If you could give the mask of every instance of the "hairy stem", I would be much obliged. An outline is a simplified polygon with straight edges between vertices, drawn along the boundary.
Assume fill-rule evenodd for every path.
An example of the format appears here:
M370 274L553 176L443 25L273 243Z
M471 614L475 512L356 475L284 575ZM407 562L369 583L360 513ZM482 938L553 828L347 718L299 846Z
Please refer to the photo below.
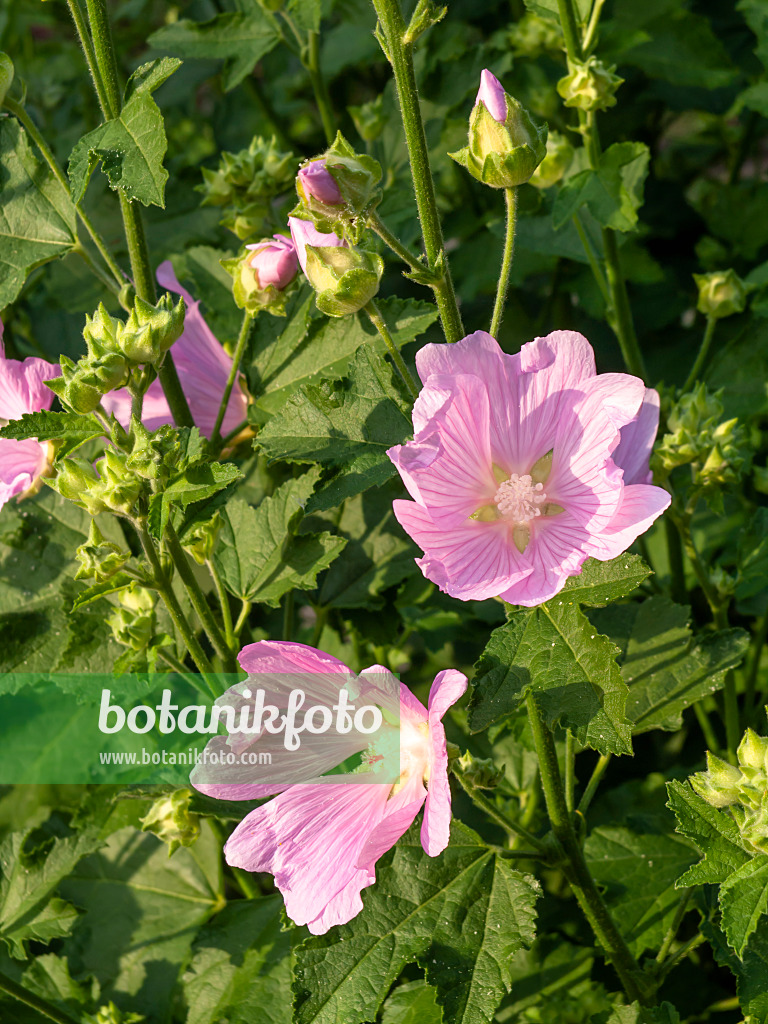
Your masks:
M567 859L564 872L574 894L596 937L610 959L630 1000L638 1000L646 1006L649 998L642 985L640 968L607 909L592 877L575 833L560 775L554 739L536 704L534 695L530 692L527 697L527 709L539 762L543 790L553 833L560 844Z
M506 188L505 192L506 210L506 232L501 266L490 330L490 334L496 338L502 320L508 288L508 284L514 253L514 246L516 223L517 188Z
M713 337L717 321L715 317L709 316L707 320L703 338L693 366L682 389L683 392L688 392L699 379L706 362Z
M460 340L464 332L445 252L423 122L421 115L413 61L413 45L404 41L406 27L398 0L373 0L373 5L378 16L392 66L402 117L427 261L430 268L440 268L442 281L434 288L446 339L450 342Z
M306 66L309 73L325 136L329 146L334 140L336 132L335 128L333 110L325 81L320 68L319 39L319 33L315 31L309 31L306 53Z
M375 211L369 215L369 226L401 260L409 266L411 270L417 272L426 270L419 256L412 252L398 240L396 236L389 230Z
M252 314L246 310L244 313L239 334L233 355L231 367L222 397L211 437L211 445L215 451L219 445L221 429L226 413L230 398L239 370L242 359L249 336L253 320Z
M613 756L609 753L600 756L594 768L580 801L577 809L580 814L585 815L590 804Z
M410 372L389 331L382 315L375 303L371 300L364 308L369 318L384 341L393 362L400 375L414 399L419 396L419 387Z
M538 856L548 853L543 842L521 824L509 817L479 790L470 784L461 771L454 766L454 776L472 801L507 832L511 834L522 838L536 851Z
M575 798L575 743L573 735L570 731L566 731L565 742L565 773L564 788L566 804L568 811L572 812L574 808Z

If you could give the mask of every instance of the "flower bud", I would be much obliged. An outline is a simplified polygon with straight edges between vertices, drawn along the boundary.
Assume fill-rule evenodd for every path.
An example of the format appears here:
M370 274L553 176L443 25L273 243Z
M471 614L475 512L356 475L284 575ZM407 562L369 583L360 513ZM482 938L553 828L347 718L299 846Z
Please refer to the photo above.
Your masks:
M118 352L112 352L95 359L84 359L80 361L77 378L80 383L96 389L101 397L109 391L115 390L123 386L128 382L130 375L130 367L124 355Z
M185 312L185 303L182 297L174 307L172 296L166 292L155 307L137 296L134 301L133 309L125 325L121 325L118 342L120 349L126 357L134 363L160 365L166 352L181 335L183 331Z
M546 155L541 163L536 169L530 179L530 184L543 189L549 188L561 180L573 161L575 151L568 139L560 133L554 131L549 133L546 149Z
M760 736L748 727L737 750L738 761L743 770L748 769L763 773L768 773L768 738Z
M741 771L707 751L707 771L694 774L689 780L695 791L711 805L719 808L729 806L739 802L740 795L739 788L741 780Z
M154 611L155 599L151 591L134 584L119 594L120 607L115 609L107 621L117 642L136 651L141 651L147 646L155 631L155 615Z
M108 353L119 353L118 335L123 325L120 320L110 315L103 303L99 304L92 318L86 314L86 323L82 333L90 356L95 357L100 357Z
M107 448L103 457L97 464L101 477L101 485L94 491L105 507L119 515L127 516L131 513L142 489L141 482L133 474L127 465L127 455L112 448Z
M218 511L209 520L195 524L182 538L182 545L185 551L192 556L198 565L203 565L210 560L221 525L221 521Z
M171 471L178 463L181 453L181 444L176 430L168 424L164 424L151 433L135 418L132 422L133 447L125 462L126 469L144 480L153 481L161 487L169 479Z
M96 382L84 382L79 373L79 364L74 363L69 357L62 355L60 359L61 376L45 382L46 386L51 390L67 405L75 412L85 415L97 408L102 398L102 391Z
M745 282L731 269L701 275L695 274L693 276L699 290L697 307L698 311L708 316L718 319L742 312L746 306L747 287Z
M458 758L457 767L468 783L475 788L486 789L495 788L504 776L505 768L496 766L492 759L485 759L477 758L467 751Z
M356 312L368 303L377 293L384 267L383 262L377 254L347 247L308 245L306 249L306 276L316 292L316 302L319 310L331 316L345 316Z
M482 72L480 88L470 118L468 146L457 152L448 155L467 169L478 180L495 188L511 188L527 182L546 154L547 125L536 125L528 112L518 101L505 92L498 80L487 69Z
M142 1015L118 1009L114 1002L110 1002L100 1007L96 1013L95 1024L144 1024L146 1018Z
M182 789L158 798L153 804L145 817L141 818L143 831L151 831L169 846L169 857L180 846L190 846L196 841L200 834L199 816L188 811L192 795L189 789Z
M262 239L259 243L247 245L238 257L221 261L223 267L233 276L233 296L238 307L256 315L261 309L276 315L285 315L286 296L284 292L295 278L298 270L298 258L293 240L281 234L275 234L272 239Z
M9 56L5 52L0 52L0 107L2 107L5 98L14 78L14 66Z
M624 80L614 74L615 66L608 67L594 56L590 56L586 62L569 62L570 72L557 83L557 91L564 100L566 107L573 107L586 111L604 110L616 105L615 93Z
M299 170L297 177L297 191L301 200L308 203L311 198L327 205L341 205L344 201L335 179L327 168L325 158L321 158L310 161Z
M59 461L56 465L56 477L46 482L63 497L86 509L91 515L95 515L106 510L106 506L97 493L101 483L99 476L91 464L87 460L77 457L68 457Z
M76 549L76 558L80 566L74 578L78 580L91 579L98 584L107 581L120 570L130 557L129 552L122 550L118 545L106 541L97 526L95 520L92 519L88 540Z

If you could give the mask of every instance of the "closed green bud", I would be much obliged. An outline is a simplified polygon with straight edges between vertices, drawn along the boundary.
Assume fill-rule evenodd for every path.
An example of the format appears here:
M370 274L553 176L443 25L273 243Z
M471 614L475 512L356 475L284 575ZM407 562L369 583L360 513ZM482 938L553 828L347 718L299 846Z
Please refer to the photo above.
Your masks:
M125 463L127 469L133 474L143 479L156 482L161 485L167 481L171 471L178 463L181 452L181 445L175 429L168 424L164 424L151 434L141 423L134 419L132 422L133 448Z
M198 838L200 834L199 816L188 811L192 795L191 790L183 789L158 798L152 805L146 816L141 818L143 831L151 831L169 846L169 857L180 846L191 846Z
M79 365L63 354L60 358L61 376L45 382L47 386L67 405L75 412L85 415L97 408L102 398L102 392L96 383L85 383L79 374Z
M536 124L526 109L514 98L505 92L497 79L487 69L481 74L481 84L470 119L468 147L448 155L467 169L478 180L494 188L512 188L527 182L546 155L547 126Z
M14 66L10 57L5 52L0 52L0 107L2 106L8 91L12 83L14 76Z
M102 395L108 392L122 387L128 382L130 375L130 368L125 356L118 352L112 352L95 359L84 359L79 363L78 382L93 387Z
M748 727L737 750L738 761L743 770L748 769L763 773L768 773L768 738L760 736Z
M531 177L530 184L540 188L549 188L561 180L573 161L575 150L567 138L558 132L549 132L546 149L546 155Z
M693 276L699 290L697 308L702 314L719 319L743 312L746 304L747 288L745 282L731 269L701 275L695 274Z
M609 67L592 55L586 62L573 62L569 63L570 73L557 82L557 91L564 100L566 107L573 107L586 111L605 110L617 104L615 93L624 80L615 74L615 67Z
M91 464L85 459L77 457L68 457L59 461L56 465L56 476L51 480L47 481L51 487L64 497L88 511L91 515L95 515L106 510L106 506L97 492L101 485L100 477Z
M712 806L720 808L738 803L740 799L740 785L742 777L739 769L731 765L707 751L707 771L697 773L690 778L690 782L695 791Z
M181 335L183 331L185 312L185 303L182 297L174 307L172 296L167 292L154 307L137 296L131 314L119 333L119 347L125 357L137 364L146 364L159 365L167 351Z
M119 1010L113 1001L98 1008L95 1019L95 1024L141 1024L147 1020L143 1015Z
M127 466L127 455L112 448L107 448L103 457L97 464L101 477L101 484L96 493L106 507L117 514L125 516L130 514L142 490L142 484Z
M457 759L457 769L470 785L476 788L485 789L495 788L504 776L504 767L499 767L490 759L475 758L472 754L467 751Z
M100 303L92 318L86 314L86 322L83 332L89 355L93 357L99 357L109 353L120 353L118 335L123 326L120 320L110 315L103 303Z
M147 646L155 631L155 598L151 591L134 584L119 595L120 607L115 609L107 620L115 640L119 643L136 651L141 651Z
M318 309L330 316L340 317L355 313L363 307L377 294L384 267L383 261L377 254L363 250L337 246L318 246L306 245L306 275L316 293L316 301Z
M92 579L97 583L105 582L117 573L130 558L129 552L122 550L118 545L106 541L97 526L95 520L92 519L88 540L76 549L76 556L79 568L74 578L78 580Z
M211 519L196 524L182 537L182 545L185 551L192 556L198 565L203 565L210 560L221 525L221 519L217 511Z

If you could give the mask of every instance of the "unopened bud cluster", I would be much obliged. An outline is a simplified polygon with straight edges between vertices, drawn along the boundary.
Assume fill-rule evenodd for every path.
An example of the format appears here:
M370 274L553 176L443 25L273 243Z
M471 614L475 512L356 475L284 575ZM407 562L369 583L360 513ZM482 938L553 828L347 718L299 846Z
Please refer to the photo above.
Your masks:
M668 431L661 439L654 454L654 462L666 473L679 466L691 464L694 485L704 490L738 482L750 459L750 450L745 429L736 418L724 420L722 403L718 393L710 393L702 382L690 392L683 395L670 411L667 423Z
M181 789L169 794L158 798L152 805L146 816L141 819L143 831L150 831L159 837L168 847L169 856L180 846L190 846L196 841L200 834L199 816L189 810L192 794L190 790Z
M101 303L92 317L87 316L83 334L88 353L76 363L67 357L61 356L61 376L46 383L70 409L81 414L90 413L98 407L104 394L122 387L128 383L134 370L141 365L159 365L170 347L181 335L184 323L185 307L183 298L175 305L167 292L155 306L137 297L126 323L112 316Z
M573 107L587 112L607 109L617 104L615 93L624 80L614 73L616 67L609 67L592 55L586 62L570 62L569 73L557 82L557 91L563 99L566 107Z
M75 580L92 580L96 583L103 583L110 579L123 567L130 557L130 553L116 544L106 541L96 524L92 519L88 540L76 549L76 556L79 567L75 576Z
M693 775L690 780L692 787L706 801L716 808L728 808L738 826L742 839L747 847L759 852L768 854L768 738L760 736L748 728L737 750L738 767L731 765L712 754L707 752L707 770Z
M119 643L137 652L145 649L156 632L155 597L154 592L133 583L128 589L122 591L119 595L120 606L114 610L107 620L115 640Z
M256 136L247 148L237 153L223 152L218 169L214 171L206 168L202 170L204 182L198 188L204 195L201 205L224 207L222 224L243 240L264 232L271 220L270 209L275 197L288 191L292 184L298 161L292 152L280 152L275 138L268 140Z

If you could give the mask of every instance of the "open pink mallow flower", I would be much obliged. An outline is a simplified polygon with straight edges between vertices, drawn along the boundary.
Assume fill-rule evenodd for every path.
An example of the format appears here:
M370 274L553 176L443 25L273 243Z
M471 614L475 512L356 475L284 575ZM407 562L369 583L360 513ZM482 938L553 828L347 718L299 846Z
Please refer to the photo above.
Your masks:
M649 456L658 425L659 396L636 377L617 373L596 375L593 349L578 332L559 331L525 344L517 355L506 355L490 335L479 331L454 344L428 344L416 355L417 368L424 385L413 409L414 440L388 451L414 501L394 501L396 519L426 554L417 562L425 576L447 593L462 600L479 600L497 596L512 604L534 606L558 594L569 576L578 575L587 556L607 561L621 554L670 505L669 493L650 484Z
M438 673L430 690L428 709L383 666L372 666L356 676L340 660L298 643L263 641L245 647L238 657L253 687L263 673L284 675L286 679L317 677L317 696L335 676L368 698L375 692L385 706L388 694L399 694L399 739L400 775L398 782L376 782L375 763L383 756L377 746L391 749L392 736L388 736L386 726L375 748L362 748L359 740L339 736L302 734L302 745L312 743L311 756L305 755L305 777L318 776L313 783L248 785L243 782L202 784L192 775L193 786L218 799L250 799L278 792L276 797L248 814L232 833L224 848L227 863L252 872L270 872L284 897L288 915L296 924L306 924L313 934L322 934L334 925L348 922L362 910L361 890L375 882L375 863L408 829L424 805L421 841L428 856L437 856L448 845L451 816L451 795L447 772L448 758L442 719L448 708L464 694L468 679L455 669ZM348 777L346 782L320 781L320 774L361 748L371 772ZM396 726L387 728L398 741ZM260 750L265 736L257 740Z
M6 358L2 339L4 327L0 321L0 426L4 426L25 414L50 409L55 394L43 382L60 375L60 367L40 358L30 357L22 361ZM34 493L38 490L42 479L49 471L52 448L49 442L42 443L32 439L22 440L0 439L0 508L13 497Z
M255 271L258 287L262 289L272 286L279 290L284 290L296 276L298 268L298 261L295 246L291 238L281 234L274 234L272 240L264 240L258 243L246 245L246 249L253 251L246 262Z
M306 249L307 245L318 247L347 247L347 242L334 233L320 233L312 222L293 217L289 217L288 221L293 241L295 245L298 258L302 270L306 275Z
M179 282L169 261L164 261L157 269L157 281L163 289L182 295L186 304L183 333L170 350L195 424L203 435L211 436L232 364L232 360L206 323L199 309L199 304ZM147 430L154 430L163 424L174 422L159 380L154 380L144 397L142 421ZM236 381L231 394L221 429L222 436L226 436L247 418L247 397L240 383ZM130 423L131 397L126 388L105 394L102 403L108 413L114 413L119 422L127 429Z

